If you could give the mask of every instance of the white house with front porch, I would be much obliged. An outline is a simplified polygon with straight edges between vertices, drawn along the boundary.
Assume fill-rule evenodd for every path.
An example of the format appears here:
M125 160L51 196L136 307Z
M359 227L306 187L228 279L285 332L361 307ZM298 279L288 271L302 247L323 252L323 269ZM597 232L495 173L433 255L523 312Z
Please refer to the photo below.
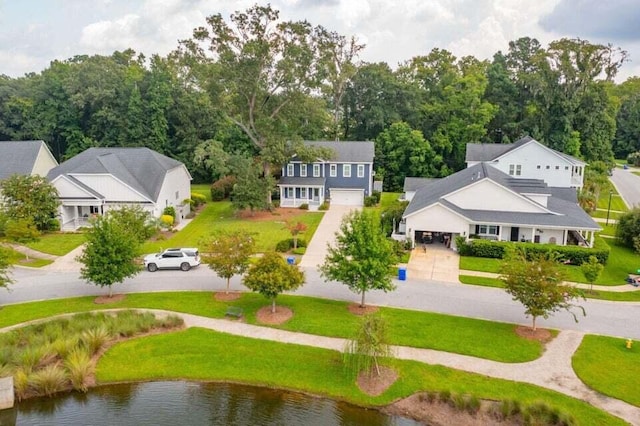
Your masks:
M576 189L551 187L541 180L512 177L485 163L480 163L444 178L427 183L417 191L403 215L405 235L415 243L421 243L425 235L453 245L456 236L472 237L504 241L517 241L565 245L572 244L593 247L594 235L602 228L577 204Z
M50 171L47 177L58 190L60 202L60 218L62 230L74 230L87 225L92 216L101 215L112 209L117 209L123 206L139 206L153 217L160 217L166 207L173 206L176 212L176 223L190 213L190 204L184 201L190 198L190 186L191 176L183 163L165 156L147 148L91 148L66 161Z
M550 187L583 188L584 170L587 164L579 159L552 149L529 137L525 137L512 144L488 144L468 143L466 149L466 163L468 168L483 162L515 178L544 180Z

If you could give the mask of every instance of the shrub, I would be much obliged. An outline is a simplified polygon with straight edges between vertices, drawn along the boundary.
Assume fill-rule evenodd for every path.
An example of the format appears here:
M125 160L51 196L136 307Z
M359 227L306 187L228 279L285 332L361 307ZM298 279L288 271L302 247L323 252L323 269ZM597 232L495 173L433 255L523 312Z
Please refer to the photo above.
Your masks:
M95 354L110 338L111 336L108 329L104 326L100 326L86 331L82 334L81 340L90 352L91 354Z
M15 371L13 377L15 394L18 400L22 400L27 394L29 386L29 374L21 368Z
M217 186L213 185L212 185L210 189L211 197L212 201L220 201L224 200L225 197L224 188Z
M382 192L378 191L373 190L371 196L376 199L376 204L378 204L380 202L381 198L381 193Z
M272 207L275 208L279 208L280 206L280 200L272 200Z
M65 371L56 365L50 365L32 374L29 378L29 385L35 392L50 396L65 389L67 382L67 376Z
M198 193L193 193L192 191L191 196L191 198L190 198L196 208L197 207L206 203L206 196L202 194Z
M174 207L172 206L168 206L164 208L163 212L163 216L168 215L172 217L175 222L176 214L176 212Z
M87 381L88 377L93 373L93 369L90 356L86 349L76 348L69 353L65 360L64 364L68 374L68 376L74 389L80 391L85 392L88 390Z
M638 166L640 166L640 151L632 153L630 153L627 158L627 163L631 165Z
M393 226L398 224L402 220L402 216L405 210L409 203L406 201L396 201L381 211L381 225L383 230L388 237L394 232Z
M166 228L170 228L173 224L174 223L174 219L172 216L168 215L162 215L160 218L160 220L162 227Z
M231 195L234 186L236 182L236 178L232 176L226 176L211 184L211 197L213 201L221 201Z
M60 224L59 220L55 218L51 218L48 222L46 226L46 230L49 231L60 231Z
M304 203L299 206L300 211L301 210L309 210L309 206L308 203Z
M589 256L595 256L601 264L606 264L609 255L610 249L607 243L602 238L596 238L595 243L593 248L577 246L560 246L552 244L522 243L517 243L501 241L495 241L479 239L474 240L469 243L469 251L466 255L478 257L493 258L502 259L508 250L516 246L524 249L528 259L535 256L553 253L560 260L567 263L578 265L588 262Z
M325 200L319 207L319 210L324 211L328 210L330 205L329 206L329 202Z
M306 252L306 248L304 247L298 247L298 248L291 250L292 254L300 255L304 255Z
M470 256L471 254L471 247L470 243L467 242L465 237L460 235L455 237L455 243L457 250L458 254L462 256Z
M368 196L364 198L364 206L367 207L372 207L376 205L377 204L376 197L372 196Z
M294 243L293 238L283 240L279 241L276 245L276 251L282 253L287 252L294 247ZM307 248L307 241L304 239L298 237L297 245L298 249Z
M636 207L620 216L616 229L616 238L624 246L634 249L636 244L636 240L640 237L640 207Z

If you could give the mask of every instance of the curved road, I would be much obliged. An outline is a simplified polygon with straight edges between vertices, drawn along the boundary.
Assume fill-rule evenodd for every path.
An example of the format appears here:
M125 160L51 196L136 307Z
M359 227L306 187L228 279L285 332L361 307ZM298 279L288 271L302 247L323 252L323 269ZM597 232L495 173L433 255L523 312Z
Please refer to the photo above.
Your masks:
M631 169L626 170L618 168L615 168L610 179L614 184L616 188L629 207L640 206L640 176L633 174ZM640 171L637 167L634 171Z
M442 313L513 323L530 324L530 320L523 313L523 307L500 289L430 281L418 281L396 281L398 288L394 291L386 294L380 291L367 293L366 303ZM637 320L640 316L640 304L635 303L588 300L582 303L588 315L584 318L579 310L575 310L579 323L575 322L572 315L564 311L558 313L546 320L539 318L538 325L542 327L576 330L589 333L608 335L640 340L640 328ZM77 272L58 272L17 268L12 272L16 283L11 286L11 292L0 291L0 305L36 300L55 299L86 295L106 295L109 291L89 284L80 279ZM201 266L188 272L175 271L143 272L122 284L114 285L113 293L125 293L167 291L217 291L225 288L225 282L205 266ZM307 283L293 294L349 301L358 301L359 297L352 293L343 285L335 282L325 283L314 268L303 268L307 276ZM236 277L232 282L232 288L245 290Z

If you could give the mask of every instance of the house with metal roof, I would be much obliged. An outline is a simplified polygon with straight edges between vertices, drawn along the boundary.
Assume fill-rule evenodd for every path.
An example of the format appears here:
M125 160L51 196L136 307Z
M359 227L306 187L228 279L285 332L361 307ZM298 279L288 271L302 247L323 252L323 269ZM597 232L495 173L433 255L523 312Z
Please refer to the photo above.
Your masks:
M58 191L61 204L60 209L61 229L66 230L74 230L82 226L86 226L91 216L105 214L108 210L128 206L140 206L154 217L160 217L165 208L171 206L175 208L177 222L190 213L190 204L184 201L190 198L190 188L191 176L184 164L145 147L126 147L122 148L91 148L62 163L50 171L47 177Z
M326 199L335 205L345 205L362 206L364 202L364 197L371 195L373 187L373 175L374 143L367 141L363 142L355 141L304 141L306 147L320 148L335 154L330 158L318 158L312 162L303 161L298 156L294 156L282 169L282 176L278 183L281 207L298 207L303 204L307 204L311 210L316 210Z
M483 162L515 178L534 179L542 179L551 187L583 188L584 168L587 164L579 159L552 149L527 136L511 144L488 144L468 143L466 147L466 163L468 168Z
M36 141L0 141L0 180L3 180L15 174L22 175L35 175L46 176L49 171L58 165L58 163L44 141L40 140Z
M450 176L429 182L418 189L403 215L405 235L415 243L430 242L441 242L454 247L456 236L481 238L502 241L517 241L566 245L573 244L593 247L595 233L601 230L600 226L579 206L575 188L549 186L544 180L510 175L482 161Z

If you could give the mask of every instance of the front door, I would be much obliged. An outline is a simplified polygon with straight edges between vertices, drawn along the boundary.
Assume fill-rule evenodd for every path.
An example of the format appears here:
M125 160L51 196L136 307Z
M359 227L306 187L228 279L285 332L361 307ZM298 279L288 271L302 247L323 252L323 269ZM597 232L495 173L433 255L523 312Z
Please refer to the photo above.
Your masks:
M510 241L515 242L517 242L519 238L519 227L511 227L511 234Z
M318 202L319 202L319 188L313 188L313 201Z

